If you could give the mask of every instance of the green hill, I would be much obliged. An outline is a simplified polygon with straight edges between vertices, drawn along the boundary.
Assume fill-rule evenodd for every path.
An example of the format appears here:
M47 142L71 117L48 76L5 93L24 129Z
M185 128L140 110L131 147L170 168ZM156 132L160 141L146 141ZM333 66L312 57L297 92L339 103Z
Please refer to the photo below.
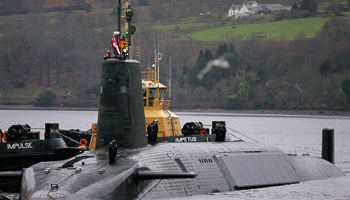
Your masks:
M307 18L288 20L273 22L254 24L246 24L240 25L228 26L206 30L183 35L178 39L183 40L187 40L190 38L195 40L206 41L224 41L229 40L234 37L249 39L250 38L282 39L290 40L295 39L298 34L305 34L305 38L313 37L329 19L329 17L319 17L317 18Z

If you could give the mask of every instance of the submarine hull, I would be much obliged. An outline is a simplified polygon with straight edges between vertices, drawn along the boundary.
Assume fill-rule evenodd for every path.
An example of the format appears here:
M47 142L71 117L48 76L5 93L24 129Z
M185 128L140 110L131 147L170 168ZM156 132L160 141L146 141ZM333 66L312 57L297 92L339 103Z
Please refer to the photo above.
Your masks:
M343 176L343 172L329 162L319 158L307 156L289 156L278 149L264 143L234 142L198 143L164 143L137 149L119 149L115 165L108 164L108 159L103 159L103 155L98 155L91 151L81 155L81 160L74 163L73 167L61 168L69 160L56 162L40 163L26 169L23 175L21 197L23 199L40 199L45 198L49 195L58 199L161 199L173 197L178 197L253 188L297 183L307 181ZM194 172L199 175L195 178L163 179L145 180L136 180L135 173L136 168L155 172L170 172L175 173ZM53 170L47 175L44 170L49 167ZM75 173L78 166L82 168L81 172ZM58 184L58 188L49 188L54 184Z

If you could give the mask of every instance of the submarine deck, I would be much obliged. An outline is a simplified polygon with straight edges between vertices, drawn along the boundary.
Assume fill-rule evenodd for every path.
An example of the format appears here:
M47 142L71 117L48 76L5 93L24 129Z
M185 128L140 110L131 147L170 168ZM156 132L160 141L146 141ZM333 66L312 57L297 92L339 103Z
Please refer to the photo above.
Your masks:
M343 176L344 174L336 167L327 161L319 158L307 156L301 157L289 156L278 149L264 143L234 142L198 143L163 143L141 149L118 149L117 162L113 165L108 164L107 156L101 150L97 153L92 151L83 153L71 167L61 168L68 160L57 162L48 162L40 163L29 168L24 173L22 184L22 199L36 199L47 198L48 194L56 198L75 199L79 198L96 199L112 199L117 197L121 199L157 199L173 197L179 197L248 188L297 183L301 181L305 181ZM198 177L191 179L172 179L142 180L137 186L133 179L133 174L136 168L143 168L153 171L182 172L193 172L198 173ZM47 174L43 173L46 168L51 168L51 172ZM58 188L50 189L51 184L58 184ZM81 173L75 171L77 167L82 167ZM100 173L102 168L104 172Z

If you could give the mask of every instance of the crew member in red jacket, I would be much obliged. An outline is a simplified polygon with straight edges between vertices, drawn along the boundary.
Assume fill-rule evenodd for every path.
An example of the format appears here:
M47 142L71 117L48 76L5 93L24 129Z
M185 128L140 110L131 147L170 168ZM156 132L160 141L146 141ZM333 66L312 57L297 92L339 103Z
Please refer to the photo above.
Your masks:
M119 47L119 43L120 41L118 40L118 36L120 33L119 31L115 31L113 35L113 37L111 41L112 47L112 49L115 55L119 55L120 53Z

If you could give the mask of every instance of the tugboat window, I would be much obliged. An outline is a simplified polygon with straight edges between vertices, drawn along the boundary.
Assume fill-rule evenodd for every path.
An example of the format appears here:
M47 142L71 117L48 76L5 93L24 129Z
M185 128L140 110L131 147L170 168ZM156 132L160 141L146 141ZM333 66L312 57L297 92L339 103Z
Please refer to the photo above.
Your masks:
M155 97L155 88L150 88L149 91L149 106L153 106L153 102Z
M161 93L162 89L159 88L157 91L158 93L157 94L157 98L160 99L161 97Z
M161 99L165 98L164 97L165 91L165 89L162 89Z

